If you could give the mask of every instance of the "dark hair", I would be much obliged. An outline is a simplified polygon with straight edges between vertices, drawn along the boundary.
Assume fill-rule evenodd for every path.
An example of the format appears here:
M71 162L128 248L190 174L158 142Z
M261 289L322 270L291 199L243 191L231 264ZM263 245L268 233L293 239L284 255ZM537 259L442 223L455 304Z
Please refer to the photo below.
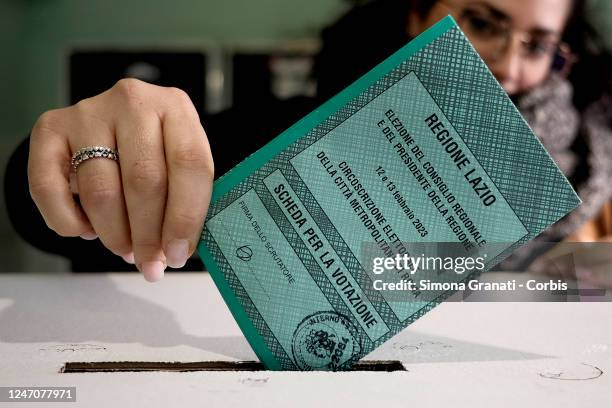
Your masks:
M589 106L592 102L599 99L605 91L609 91L612 85L610 80L612 73L611 63L612 59L610 55L598 47L599 40L596 31L589 23L584 15L585 0L574 0L574 10L568 22L563 38L577 58L577 62L572 69L569 79L574 86L574 103L577 108L582 110Z
M322 48L315 61L314 74L317 81L317 97L324 101L348 85L402 46L410 40L406 31L409 16L413 11L425 19L438 0L349 0L353 7L337 21L322 31Z
M412 11L416 12L421 18L426 18L429 14L431 10L437 2L437 0L413 0L411 5Z
M412 0L375 0L354 6L332 25L324 29L321 35L322 47L315 61L314 74L317 81L317 97L326 100L351 83L409 41L406 31L407 18L411 10Z

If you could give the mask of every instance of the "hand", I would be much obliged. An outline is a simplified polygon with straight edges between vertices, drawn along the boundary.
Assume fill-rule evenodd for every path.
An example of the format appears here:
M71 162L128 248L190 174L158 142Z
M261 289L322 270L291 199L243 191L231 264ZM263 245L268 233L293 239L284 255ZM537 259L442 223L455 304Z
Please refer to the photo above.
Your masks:
M42 113L31 133L28 173L30 192L47 225L61 236L98 239L113 253L136 265L148 281L155 281L162 277L166 266L181 267L195 250L209 204L214 176L214 165L207 137L194 107L186 93L178 89L156 86L134 79L123 79L110 89L94 97L83 100L72 106ZM119 163L108 159L96 158L85 161L79 166L75 175L71 171L70 161L73 153L81 148L96 145L110 147L119 152ZM74 200L71 188L71 173L79 196L80 205Z

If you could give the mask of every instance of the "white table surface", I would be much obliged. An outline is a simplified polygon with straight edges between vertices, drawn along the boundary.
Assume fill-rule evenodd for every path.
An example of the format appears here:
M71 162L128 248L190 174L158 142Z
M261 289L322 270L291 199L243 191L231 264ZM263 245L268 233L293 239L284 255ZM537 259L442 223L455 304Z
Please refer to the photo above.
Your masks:
M139 274L117 274L84 275L0 275L0 386L77 386L77 403L0 403L0 406L142 407L217 406L227 407L320 406L343 406L494 407L612 407L612 303L485 303L453 302L442 304L371 354L366 359L394 359L403 361L407 372L302 373L296 372L153 372L59 373L64 363L74 361L171 361L256 360L207 273L169 274L159 283L147 284Z

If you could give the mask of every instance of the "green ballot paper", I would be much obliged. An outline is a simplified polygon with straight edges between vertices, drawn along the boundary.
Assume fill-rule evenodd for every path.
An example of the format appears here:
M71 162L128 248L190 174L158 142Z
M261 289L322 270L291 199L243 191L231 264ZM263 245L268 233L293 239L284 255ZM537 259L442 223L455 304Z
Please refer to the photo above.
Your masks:
M213 183L213 195L198 250L210 274L257 356L270 370L344 370L450 296L454 290L422 291L414 284L425 278L447 282L465 282L492 267L581 203L578 197L450 15L409 43L337 95L295 124ZM411 254L415 258L425 253L410 245L454 243L453 260L470 255L478 258L481 264L470 270L435 271L403 270L399 264L381 274L373 260ZM403 283L402 290L385 290L383 283Z

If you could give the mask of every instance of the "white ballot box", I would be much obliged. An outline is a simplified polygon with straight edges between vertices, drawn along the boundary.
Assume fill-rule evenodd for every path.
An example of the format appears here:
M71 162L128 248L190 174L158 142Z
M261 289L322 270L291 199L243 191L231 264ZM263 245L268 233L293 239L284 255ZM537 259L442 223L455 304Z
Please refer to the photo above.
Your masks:
M131 406L163 407L198 406L246 407L303 406L442 406L463 407L608 406L612 400L612 302L567 303L561 302L449 302L442 304L369 355L366 360L401 362L396 364L369 363L361 366L365 371L380 366L383 371L327 372L295 372L243 371L260 366L221 363L252 361L256 358L207 273L169 274L159 283L147 284L139 274L119 273L78 275L0 275L0 387L73 387L75 402L0 402L0 406L126 407Z

